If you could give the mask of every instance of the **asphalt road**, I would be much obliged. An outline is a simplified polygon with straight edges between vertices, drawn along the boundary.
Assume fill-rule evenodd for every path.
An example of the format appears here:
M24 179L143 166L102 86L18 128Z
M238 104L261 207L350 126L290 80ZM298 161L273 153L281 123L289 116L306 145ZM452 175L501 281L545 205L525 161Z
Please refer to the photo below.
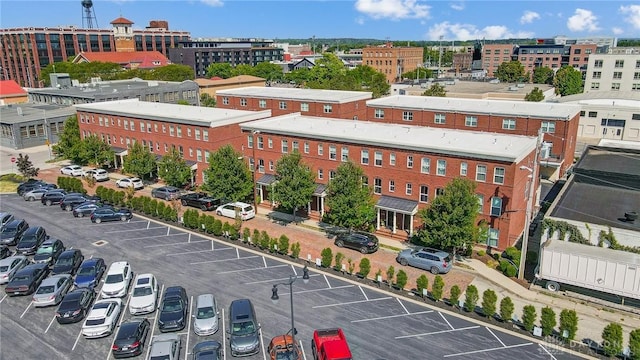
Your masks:
M198 341L214 339L224 344L226 360L231 358L226 337L228 307L233 299L249 298L254 304L261 327L262 348L259 353L245 359L266 359L266 348L270 339L290 329L289 286L279 286L280 302L274 305L270 300L272 284L286 282L291 274L302 276L302 268L259 253L237 247L136 216L131 221L94 224L87 218L75 218L57 206L47 207L37 202L26 202L16 195L0 195L0 211L8 211L27 220L30 224L43 226L51 236L61 239L67 247L80 248L85 257L103 257L107 264L125 259L130 262L135 273L153 273L163 288L174 285L184 286L190 298L191 315L197 295L212 292L217 298L223 320L217 333L205 338L194 335L191 321L188 327L180 332L182 344L181 359L189 359L191 350ZM312 359L310 342L314 329L340 327L344 329L355 359L559 359L578 359L551 345L542 345L507 332L489 327L379 290L340 279L310 269L310 280L306 285L300 278L293 283L297 338L304 351L305 359ZM54 319L55 307L34 309L29 296L6 297L3 290L0 294L0 359L109 359L113 335L100 339L85 340L80 333L82 322L60 326ZM147 316L154 327L153 336L158 334L156 312ZM131 316L125 310L120 319L121 323Z

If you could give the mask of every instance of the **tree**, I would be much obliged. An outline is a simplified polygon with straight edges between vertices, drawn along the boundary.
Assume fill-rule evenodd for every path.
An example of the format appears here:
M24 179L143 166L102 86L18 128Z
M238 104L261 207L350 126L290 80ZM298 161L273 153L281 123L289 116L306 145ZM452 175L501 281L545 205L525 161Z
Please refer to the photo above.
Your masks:
M363 278L367 278L367 277L370 272L371 268L370 261L369 259L365 257L360 260L359 268L359 272L358 272Z
M534 102L539 102L545 99L544 94L542 90L537 87L535 87L529 93L525 95L525 101Z
M422 274L416 280L416 289L417 291L419 296L423 296L423 290L428 290L428 283L429 281L426 275Z
M363 183L364 174L363 170L352 162L348 161L340 164L337 169L335 177L330 181L326 189L327 195L326 199L329 210L325 215L325 221L333 225L351 229L360 229L367 230L375 218L375 204L371 189Z
M511 320L515 309L513 302L510 297L506 297L501 300L500 305L500 317L503 322L507 322Z
M143 147L140 142L135 142L128 148L128 155L124 158L124 162L123 166L124 172L133 174L141 178L149 177L157 167L155 155L150 152L147 147Z
M347 72L347 76L355 78L355 82L353 90L360 90L364 89L372 92L372 98L378 98L389 93L390 86L387 82L384 74L367 65L359 65Z
M401 291L406 286L408 279L408 277L405 271L400 269L396 275L396 285Z
M248 199L253 193L253 186L252 174L247 164L243 159L242 154L235 151L231 145L225 145L220 148L209 157L209 168L204 171L207 179L203 187L207 191L211 192L214 197L228 199L231 201L239 201Z
M532 331L534 326L535 322L537 316L535 307L532 305L524 305L523 310L522 321L523 325L527 331Z
M582 93L583 89L582 73L576 69L571 66L565 65L559 69L556 73L553 83L557 95L565 96Z
M420 210L419 215L423 223L423 228L416 232L414 240L419 243L428 246L451 250L455 253L457 249L461 248L468 244L478 240L479 232L474 223L478 213L478 201L475 194L475 183L467 179L457 178L447 184L444 190L444 194L438 196L434 199L429 207Z
M477 288L473 285L469 285L466 290L465 293L464 309L468 312L471 312L475 310L479 296Z
M254 68L254 75L262 78L268 81L281 80L283 77L283 68L279 65L266 61L257 64Z
M428 89L424 91L423 96L425 96L446 97L446 92L445 87L438 83L433 83Z
M78 164L93 164L97 166L100 166L111 163L114 159L115 154L109 145L100 139L97 135L93 134L84 138L81 142L79 148L79 158Z
M210 96L208 93L201 93L200 98L200 105L203 107L215 107L217 106L215 98Z
M565 309L561 311L559 319L559 329L562 335L567 330L567 339L572 340L574 339L577 332L578 320L577 314L575 310Z
M494 73L499 80L503 82L516 82L525 81L526 77L524 66L518 60L513 60L508 62L504 62L500 64Z
M554 329L557 324L555 312L550 307L546 306L547 307L542 308L541 313L540 323L542 330L542 335L547 336L552 334Z
M461 291L458 285L453 285L450 291L449 301L452 306L458 306L459 302L459 298L461 294Z
M230 63L225 62L223 63L214 63L210 64L207 68L206 75L208 78L219 77L225 79L232 77L233 68Z
M315 177L310 167L302 162L302 156L297 150L292 153L283 155L276 163L276 173L275 175L276 181L273 187L273 198L280 206L291 211L295 219L297 209L309 203L316 187L315 182Z
M444 281L441 275L436 275L433 282L431 294L432 298L436 301L440 301L442 298L444 286Z
M546 84L550 85L553 84L554 74L555 76L554 70L546 66L542 66L540 67L536 67L533 72L532 78L532 82L536 84Z
M617 323L611 323L605 327L602 332L602 349L605 355L612 357L614 357L621 353L623 349L623 330L621 325Z
M158 162L158 176L169 185L172 186L180 187L188 183L191 177L191 169L186 163L183 157L177 149L172 147L169 152L164 155Z
M640 359L640 329L635 329L630 332L629 337L629 348L631 357L633 360L637 360Z
M483 292L482 300L482 304L481 304L483 312L485 316L490 318L494 315L496 311L497 297L496 292L490 289L488 289Z
M32 162L29 159L29 155L24 155L20 152L16 161L16 165L18 170L24 177L29 178L35 177L38 175L39 169L34 167Z
M73 115L65 120L63 130L59 135L57 144L53 145L52 149L56 156L66 158L75 163L77 152L79 148L77 147L81 140L78 120L76 115Z

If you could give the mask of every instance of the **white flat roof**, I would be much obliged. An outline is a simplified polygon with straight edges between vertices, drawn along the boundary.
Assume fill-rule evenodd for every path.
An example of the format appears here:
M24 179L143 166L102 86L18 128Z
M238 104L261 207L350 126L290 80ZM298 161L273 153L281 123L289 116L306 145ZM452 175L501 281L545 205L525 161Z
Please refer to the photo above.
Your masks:
M244 96L254 98L281 99L318 102L335 103L342 103L351 102L359 100L367 100L372 98L372 92L354 91L326 90L320 89L307 89L276 87L242 87L244 88L225 89L216 91L216 96Z
M367 101L367 106L372 107L379 107L441 111L456 112L474 114L490 114L498 116L530 117L560 120L569 120L581 112L580 106L571 104L564 104L541 102L532 102L457 98L402 95L395 95Z
M173 104L140 101L136 99L123 100L74 105L77 110L82 111L98 112L111 115L122 116L127 116L144 119L204 126L215 127L271 117L271 110L257 111L249 111Z
M240 125L244 131L257 131L295 137L304 137L324 140L360 144L379 147L387 147L455 156L510 162L518 162L534 151L536 147L536 137L437 128L341 119L334 119L318 117L302 116L299 112L286 115L249 122Z

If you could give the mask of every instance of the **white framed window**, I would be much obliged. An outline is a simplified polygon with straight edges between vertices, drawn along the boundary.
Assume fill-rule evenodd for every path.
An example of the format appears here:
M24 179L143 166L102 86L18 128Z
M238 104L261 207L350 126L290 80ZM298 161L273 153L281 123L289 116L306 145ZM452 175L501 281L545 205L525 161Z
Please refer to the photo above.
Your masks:
M189 157L192 158L193 158L193 155L194 153L192 148L189 148ZM151 142L150 144L152 144Z
M282 110L286 110L287 108L287 102L285 101L280 101L279 104L279 109Z
M477 127L477 123L478 119L477 116L465 116L465 126L470 127Z
M245 98L241 98L240 101L240 106L245 107L247 106L247 99Z
M169 133L171 137L175 136L175 129L174 125L169 125Z
M297 141L292 141L292 152L298 151L299 153L299 142Z
M486 182L487 169L487 166L483 165L477 165L476 168L476 181Z
M124 122L124 129L126 130L130 129L128 127L128 122L126 119ZM163 126L164 128L164 125Z
M262 150L264 147L264 140L262 136L258 136L256 140L257 140L257 145L256 143L257 148Z
M273 140L270 138L268 138L268 148L271 149L273 148Z
M421 185L420 187L419 202L426 203L427 203L429 198L428 196L429 190L428 186L424 185Z
M438 160L437 161L437 175L440 176L445 176L446 174L446 160L440 159Z
M480 194L476 194L476 197L478 201L478 210L479 214L483 214L484 200L484 195Z
M436 188L435 197L436 197L440 196L444 194L444 188Z
M347 162L349 158L349 148L347 147L342 147L341 150L341 161L343 162Z
M445 124L446 122L446 114L437 113L435 114L434 115L434 123L437 124Z
M262 159L258 159L258 169L259 173L264 173L264 160Z
M413 168L413 155L407 155L407 168Z
M166 133L166 125L163 124L162 127L162 133ZM125 125L125 130L127 127L127 122L125 119L124 123Z
M503 119L502 125L502 129L511 130L515 130L516 126L516 120L514 119Z
M501 216L502 212L502 205L503 201L502 198L495 196L491 198L491 209L490 216L494 216L497 217Z
M337 158L337 150L335 145L330 145L329 148L329 159L334 160L338 159Z
M361 150L361 164L366 165L370 164L369 163L369 151L367 150Z
M403 111L403 120L406 121L413 121L413 112L409 111Z
M308 142L304 142L304 152L305 154L309 154L310 150L310 146Z
M190 129L192 128L187 128L187 136L190 137L191 137L192 130Z
M203 140L205 141L209 141L209 135L208 130L203 130Z
M274 171L274 164L273 160L270 160L269 163L269 167L270 171Z
M382 188L382 179L380 178L374 178L374 188L373 190L374 194L381 194Z
M229 98L227 97L223 97L222 99L222 103L225 105L229 105Z
M247 146L250 150L251 149L253 148L254 140L253 135L248 135L247 138Z
M422 157L421 160L421 173L425 174L429 174L430 172L430 159L425 157Z
M323 107L323 112L326 113L332 113L332 105L329 104L325 104Z
M499 229L489 228L488 230L487 245L491 247L496 247L498 246L499 234Z
M396 164L396 154L394 153L390 153L389 156L389 163L391 166L395 166Z
M395 192L395 181L393 180L389 180L389 192L391 192L391 193Z
M374 118L379 119L384 119L384 109L375 109L374 114Z
M412 195L412 185L411 183L407 183L405 189L405 191L406 195Z
M204 152L205 158L205 160L208 164L210 156L210 152L207 150L205 150Z
M460 176L467 176L468 169L468 165L467 162L461 162L460 167Z
M202 150L200 149L196 149L196 158L198 162L202 162Z
M374 166L379 167L381 167L383 164L383 153L380 151L376 151L374 154Z
M200 129L198 129L196 128L194 132L195 132L195 138L196 140L200 140L201 138L201 133Z
M317 155L322 156L323 154L323 144L318 144L317 149Z
M99 126L103 126L104 124L104 122L102 116L99 116ZM144 132L144 127L143 125L142 131Z
M260 109L261 108L265 108L267 107L267 103L265 99L260 99L258 103Z
M307 103L300 103L300 111L303 112L308 112L309 110L309 104Z
M336 174L337 173L333 170L330 170L329 173L329 179L330 181L334 179Z
M178 137L182 137L182 130L180 125L178 125L176 130L177 136Z
M288 153L288 141L283 139L282 141L281 139L281 152L284 153Z
M323 169L319 168L317 171L317 175L318 179L322 180L324 178L324 174Z
M542 132L545 133L555 133L555 122L551 121L543 121L541 124Z
M496 184L504 184L505 172L505 168L501 167L497 167L495 168L494 169L494 177L493 182Z

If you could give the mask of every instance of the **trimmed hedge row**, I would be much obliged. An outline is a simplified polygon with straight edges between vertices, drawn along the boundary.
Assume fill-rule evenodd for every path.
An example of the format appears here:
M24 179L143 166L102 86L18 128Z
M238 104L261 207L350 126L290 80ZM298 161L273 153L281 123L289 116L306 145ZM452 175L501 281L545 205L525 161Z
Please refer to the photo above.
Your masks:
M85 189L83 184L81 180L77 178L71 177L64 177L62 176L57 178L57 186L60 188L65 190L69 192L74 192L78 193L87 194L87 190Z

